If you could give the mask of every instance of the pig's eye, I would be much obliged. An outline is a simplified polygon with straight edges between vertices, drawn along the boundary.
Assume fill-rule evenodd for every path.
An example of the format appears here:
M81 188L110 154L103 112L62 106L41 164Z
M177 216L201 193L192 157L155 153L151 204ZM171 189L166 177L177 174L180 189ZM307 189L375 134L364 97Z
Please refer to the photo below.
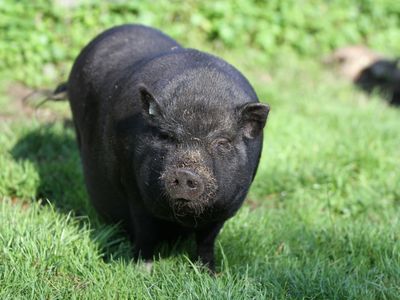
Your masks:
M159 139L162 140L169 140L171 138L168 134L164 132L160 132L159 135Z
M232 146L230 140L229 140L225 138L221 138L216 140L213 142L214 149L215 148L222 151L228 151L230 150Z

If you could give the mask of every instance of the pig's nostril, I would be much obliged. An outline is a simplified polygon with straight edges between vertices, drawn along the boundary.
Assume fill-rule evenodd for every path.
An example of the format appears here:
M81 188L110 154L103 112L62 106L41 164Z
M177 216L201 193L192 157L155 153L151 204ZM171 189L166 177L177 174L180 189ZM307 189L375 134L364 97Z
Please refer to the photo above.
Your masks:
M176 179L171 183L175 186L179 185L179 181L180 180Z
M191 180L187 180L187 185L188 187L194 189L192 188L196 188L197 184L196 182Z

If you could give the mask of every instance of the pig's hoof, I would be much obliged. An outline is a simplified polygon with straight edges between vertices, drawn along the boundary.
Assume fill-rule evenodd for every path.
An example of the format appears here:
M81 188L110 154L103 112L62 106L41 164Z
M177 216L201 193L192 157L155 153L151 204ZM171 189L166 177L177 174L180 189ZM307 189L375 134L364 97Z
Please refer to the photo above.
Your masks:
M152 270L153 266L153 261L151 260L147 260L143 262L143 267L146 272L150 274Z

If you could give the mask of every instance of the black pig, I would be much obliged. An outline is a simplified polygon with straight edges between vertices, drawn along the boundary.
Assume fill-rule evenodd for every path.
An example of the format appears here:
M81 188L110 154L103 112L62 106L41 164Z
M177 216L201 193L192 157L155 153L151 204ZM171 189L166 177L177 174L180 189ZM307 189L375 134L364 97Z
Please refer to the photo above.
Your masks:
M214 241L225 221L234 215L243 202L256 172L262 146L262 132L269 110L267 105L259 103L255 92L243 75L233 67L219 58L196 50L184 48L169 37L157 30L140 25L124 25L104 31L86 46L75 61L67 83L67 91L73 116L86 184L91 201L98 212L109 221L123 223L135 246L135 257L151 259L157 244L163 240L171 241L194 232L196 239L198 256L210 269L214 269Z

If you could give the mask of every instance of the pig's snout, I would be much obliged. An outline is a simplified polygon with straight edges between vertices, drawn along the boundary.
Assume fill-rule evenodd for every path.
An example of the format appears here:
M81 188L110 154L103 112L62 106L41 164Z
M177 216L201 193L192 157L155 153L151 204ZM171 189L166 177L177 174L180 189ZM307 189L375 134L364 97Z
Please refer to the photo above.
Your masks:
M180 168L175 170L171 172L165 176L166 184L166 188L168 193L171 198L176 199L182 199L191 201L194 200L198 200L203 193L205 188L203 180L200 175L189 169Z

